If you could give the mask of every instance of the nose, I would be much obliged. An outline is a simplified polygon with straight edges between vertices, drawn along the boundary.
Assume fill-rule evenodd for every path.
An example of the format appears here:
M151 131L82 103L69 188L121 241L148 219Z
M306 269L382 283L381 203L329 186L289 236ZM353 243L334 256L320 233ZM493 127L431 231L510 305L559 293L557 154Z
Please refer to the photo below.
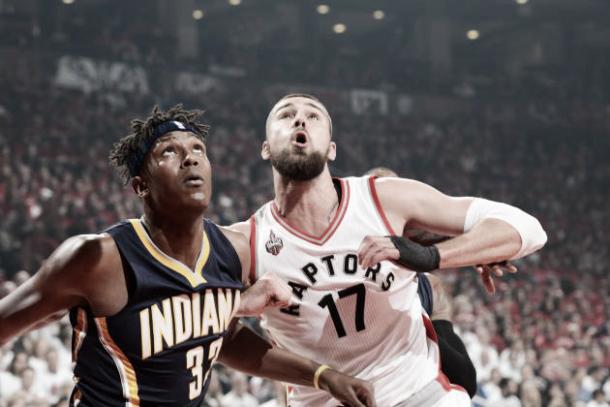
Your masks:
M198 166L199 164L199 160L197 156L193 155L194 154L185 153L185 155L182 164L183 167Z
M293 127L298 128L305 128L306 126L306 122L303 113L300 112L296 114L294 120Z

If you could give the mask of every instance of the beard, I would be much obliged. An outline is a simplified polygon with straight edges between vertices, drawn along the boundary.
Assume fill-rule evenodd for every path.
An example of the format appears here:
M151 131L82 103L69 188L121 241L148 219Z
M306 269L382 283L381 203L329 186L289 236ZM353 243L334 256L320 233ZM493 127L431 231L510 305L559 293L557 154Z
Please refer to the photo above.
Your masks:
M290 148L286 148L276 154L271 154L271 164L282 176L288 179L296 181L308 181L315 178L322 173L327 161L326 156L328 155L318 152L314 152L307 154L299 150L292 152Z

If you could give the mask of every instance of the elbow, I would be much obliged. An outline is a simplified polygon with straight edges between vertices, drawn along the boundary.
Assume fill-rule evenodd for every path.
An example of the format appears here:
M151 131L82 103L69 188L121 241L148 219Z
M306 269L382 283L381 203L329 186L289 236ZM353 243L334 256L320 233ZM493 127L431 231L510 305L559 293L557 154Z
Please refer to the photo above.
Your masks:
M546 244L548 237L545 231L539 221L535 218L531 216L531 223L529 229L528 227L527 235L525 239L527 243L527 254L530 254L542 248Z
M529 255L541 249L546 243L548 239L547 234L540 223L536 218L529 216L528 222L523 224L521 228L519 228L519 232L521 239L521 247L518 253L510 259L518 259Z
M538 221L536 221L537 223L537 230L535 234L535 239L537 248L534 250L538 250L545 246L548 240L548 236L546 232L542 227Z

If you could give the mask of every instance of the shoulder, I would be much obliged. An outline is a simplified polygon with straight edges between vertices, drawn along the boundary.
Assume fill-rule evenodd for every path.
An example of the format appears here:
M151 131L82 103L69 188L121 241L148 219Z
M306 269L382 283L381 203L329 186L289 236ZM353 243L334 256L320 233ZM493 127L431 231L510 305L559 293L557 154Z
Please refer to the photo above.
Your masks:
M219 225L219 230L224 234L233 247L238 256L241 263L242 269L242 281L246 281L245 279L249 272L250 268L250 245L249 240L244 233L241 233L240 231L226 227L220 227Z
M116 287L118 273L122 273L122 265L118 249L111 236L104 234L98 234L76 235L64 241L42 265L41 270L34 276L34 284L43 296L51 298L79 298L90 305L99 302L99 298L104 298L114 290L107 287Z
M425 194L436 190L429 185L419 181L407 178L391 177L384 177L382 178L374 178L373 184L380 198L385 198L389 199L401 193L407 194L412 197L416 197L421 194Z
M224 230L226 230L232 233L237 233L242 235L247 239L251 238L250 237L250 233L251 227L250 220L239 222L226 227L220 227Z
M233 228L233 226L227 227L223 226L219 226L219 229L234 247L237 252L244 251L249 252L249 243L248 238L245 233L238 228Z
M113 238L105 232L101 234L84 234L74 236L66 240L58 247L44 264L43 269L54 271L68 271L93 272L97 271L98 267L102 266L114 257L118 257L118 250Z
M425 274L429 281L432 293L433 303L433 312L430 316L432 320L444 320L451 321L452 309L452 305L451 300L441 280L437 275L430 273L425 273Z

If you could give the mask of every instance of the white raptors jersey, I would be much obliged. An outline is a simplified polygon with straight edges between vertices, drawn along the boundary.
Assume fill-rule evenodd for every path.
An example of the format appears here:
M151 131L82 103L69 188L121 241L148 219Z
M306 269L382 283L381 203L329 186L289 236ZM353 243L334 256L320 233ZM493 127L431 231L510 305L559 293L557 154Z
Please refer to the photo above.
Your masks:
M438 346L427 337L422 308L417 293L416 273L389 261L384 261L366 270L359 267L356 252L363 238L368 235L384 235L393 234L377 199L373 177L340 179L342 197L334 219L321 237L314 237L293 228L282 219L274 203L270 202L259 209L251 219L251 238L254 272L258 276L272 271L289 284L300 303L287 309L272 309L265 312L262 324L277 345L316 362L328 365L345 373L371 382L374 386L378 407L396 406L439 375ZM339 403L322 390L295 385L289 392L290 407L313 406L337 406Z

